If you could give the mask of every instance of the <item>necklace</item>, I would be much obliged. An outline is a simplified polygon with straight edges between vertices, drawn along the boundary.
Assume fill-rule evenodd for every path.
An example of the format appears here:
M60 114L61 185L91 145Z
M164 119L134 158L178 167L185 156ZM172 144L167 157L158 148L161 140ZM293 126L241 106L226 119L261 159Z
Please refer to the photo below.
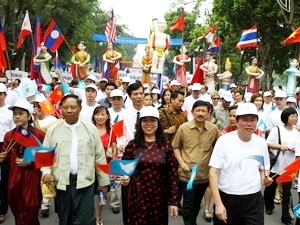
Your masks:
M148 150L150 150L153 145L154 145L156 141L155 141L149 146L145 140L146 147L147 145Z

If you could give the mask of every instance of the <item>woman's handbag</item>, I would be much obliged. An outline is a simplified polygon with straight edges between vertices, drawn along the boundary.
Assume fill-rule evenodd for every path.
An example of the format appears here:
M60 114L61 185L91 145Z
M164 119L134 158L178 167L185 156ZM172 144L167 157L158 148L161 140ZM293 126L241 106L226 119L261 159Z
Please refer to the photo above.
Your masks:
M280 152L278 149L276 155L269 149L268 148L269 153L270 163L271 167L270 165L270 171L271 169L275 164L277 160L280 153ZM279 146L281 144L280 131L279 127L277 125L278 133L278 142Z

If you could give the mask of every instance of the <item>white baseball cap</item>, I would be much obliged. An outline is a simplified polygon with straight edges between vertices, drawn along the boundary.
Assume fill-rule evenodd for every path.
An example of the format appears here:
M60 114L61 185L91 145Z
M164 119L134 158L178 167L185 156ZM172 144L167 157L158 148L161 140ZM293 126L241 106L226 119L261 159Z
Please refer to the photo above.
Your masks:
M97 82L97 79L95 75L90 75L85 79L88 80L88 79L93 81L96 82Z
M6 94L7 90L7 87L2 83L0 83L0 92L5 92Z
M86 90L89 88L91 88L97 91L98 91L97 86L94 84L88 84L85 89Z
M9 108L7 109L14 110L15 108L19 108L27 110L30 113L28 114L32 114L33 110L33 105L28 102L29 101L23 100L18 100L14 105L14 106L7 107Z
M265 97L272 96L271 92L267 91L265 92L264 92L263 96Z
M99 82L104 82L108 83L108 80L105 78L101 78Z
M236 112L236 116L247 115L254 115L258 116L258 111L255 105L256 104L250 103L243 103L239 104L237 109Z
M286 92L282 90L279 90L275 92L275 94L274 98L287 98Z
M234 100L232 97L232 93L229 91L223 91L221 95L221 96L225 101L229 102L233 102Z
M130 83L131 81L132 80L128 77L123 77L122 79L122 83Z
M196 90L200 91L201 89L201 84L199 83L195 83L192 85L192 89L193 91Z
M119 89L115 89L111 91L110 96L111 97L123 97L123 92Z
M151 94L160 94L161 93L159 89L155 88L151 91Z
M159 112L155 107L151 106L146 106L142 108L140 112L140 118L147 117L154 117L158 119L159 119Z
M286 101L287 102L297 103L296 99L293 97L288 97Z
M232 88L236 88L238 86L236 84L232 83L232 85L231 83L229 87Z
M181 85L177 80L173 80L170 82L170 86L180 86Z

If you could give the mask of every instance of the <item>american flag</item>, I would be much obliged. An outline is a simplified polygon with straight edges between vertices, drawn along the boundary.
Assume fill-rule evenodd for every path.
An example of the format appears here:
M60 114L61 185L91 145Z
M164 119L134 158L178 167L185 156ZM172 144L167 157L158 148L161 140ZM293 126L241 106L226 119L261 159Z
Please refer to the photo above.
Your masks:
M107 21L105 30L105 34L107 38L107 42L109 43L113 43L116 39L116 26L115 22L113 9L112 8L111 14L112 14L110 19Z

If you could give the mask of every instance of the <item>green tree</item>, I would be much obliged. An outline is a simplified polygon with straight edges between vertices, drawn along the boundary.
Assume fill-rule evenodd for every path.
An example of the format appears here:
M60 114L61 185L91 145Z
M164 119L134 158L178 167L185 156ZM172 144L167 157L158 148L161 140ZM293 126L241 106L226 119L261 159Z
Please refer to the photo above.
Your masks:
M32 29L34 31L35 20L35 16L39 15L41 19L41 26L43 31L45 31L51 18L53 18L62 32L66 40L59 49L59 53L60 59L65 62L71 59L71 49L73 45L76 46L82 40L86 42L87 46L87 50L91 55L93 59L96 54L102 55L105 50L105 45L100 46L99 44L92 40L92 33L103 33L108 19L111 15L111 12L103 11L97 0L82 1L80 0L61 0L51 1L41 0L37 1L31 0L24 1L16 0L0 0L1 7L0 10L4 23L4 30L8 44L9 60L12 68L20 67L21 61L25 53L26 57L25 62L26 63L25 70L28 72L31 58L32 38L26 38L22 48L17 50L15 47L19 31L20 31L25 12L25 9L29 11ZM128 49L126 49L122 46L115 46L126 58L126 56L134 53L134 46L132 46ZM117 34L120 35L126 34L127 29L126 25L117 25Z

